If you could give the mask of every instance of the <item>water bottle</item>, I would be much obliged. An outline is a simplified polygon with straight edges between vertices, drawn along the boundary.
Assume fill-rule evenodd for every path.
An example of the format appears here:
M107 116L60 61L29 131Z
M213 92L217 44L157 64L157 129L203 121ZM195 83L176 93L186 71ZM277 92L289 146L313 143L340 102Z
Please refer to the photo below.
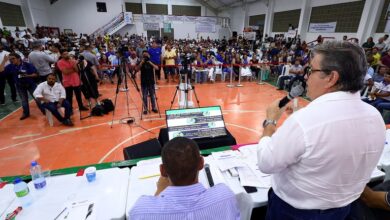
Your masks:
M22 206L24 208L32 204L32 197L30 193L30 191L27 184L20 178L19 177L14 180L14 191Z
M32 161L31 164L30 171L32 179L32 180L34 184L35 189L39 190L45 188L46 184L46 181L44 176L41 170L41 166L35 161Z

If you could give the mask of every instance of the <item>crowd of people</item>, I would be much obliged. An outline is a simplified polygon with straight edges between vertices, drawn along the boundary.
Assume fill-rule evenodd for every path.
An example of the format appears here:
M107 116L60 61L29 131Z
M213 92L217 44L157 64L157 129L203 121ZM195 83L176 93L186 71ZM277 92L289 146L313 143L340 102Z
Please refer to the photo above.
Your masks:
M112 83L121 83L124 74L140 81L143 99L143 114L149 114L147 96L151 98L151 111L157 114L154 86L164 80L174 82L180 80L179 74L187 74L192 81L198 83L215 83L219 74L224 81L228 77L233 80L262 78L265 73L273 74L277 79L277 89L291 90L295 83L307 84L307 95L312 101L307 107L290 116L280 128L276 130L276 124L285 108L278 107L279 99L269 106L263 123L264 131L259 143L258 165L261 172L273 174L272 188L269 193L267 219L347 219L359 219L362 205L367 208L365 214L377 215L376 209L389 209L387 189L376 192L365 186L379 158L385 137L383 121L379 114L390 107L390 41L387 34L374 43L372 37L360 46L355 43L345 41L323 42L321 37L317 40L318 46L311 48L297 37L289 40L281 36L266 37L265 41L247 41L241 37L221 40L201 39L195 40L146 38L138 35L91 36L84 34L75 34L55 36L50 33L34 33L30 30L10 32L5 28L0 33L0 104L5 104L4 89L7 82L10 88L12 101L22 103L23 113L19 120L24 120L30 116L28 94L32 96L43 115L49 110L63 125L72 126L71 116L75 110L72 105L74 93L80 111L90 110L92 104L99 104L99 85L107 80ZM129 214L134 219L158 218L163 219L181 219L189 212L196 219L208 216L224 219L239 219L240 215L234 195L226 186L218 185L207 190L198 183L198 173L203 167L204 161L195 142L184 138L173 139L163 148L161 174L156 193L159 197L141 197ZM182 210L173 205L177 204L189 204ZM361 102L362 95L364 100L379 110ZM156 211L151 213L149 208L153 205ZM65 108L64 115L60 113L59 108ZM89 101L89 108L85 106L85 100ZM336 170L344 173L339 175Z
M310 45L300 40L299 36L289 39L280 34L273 37L266 36L264 41L248 41L242 37L218 40L205 39L201 38L196 40L183 39L151 38L135 35L90 36L86 34L62 34L58 36L54 33L44 32L45 29L38 26L34 34L29 28L21 32L18 28L12 33L4 27L0 34L0 62L5 70L0 75L0 104L5 104L4 89L7 82L10 88L12 101L16 102L18 92L24 111L21 120L29 116L27 91L32 94L38 82L44 82L50 73L54 73L66 90L66 98L71 106L74 93L80 110L85 111L89 110L83 103L83 94L88 103L97 103L99 95L98 85L108 80L113 84L115 78L121 78L120 72L127 72L134 80L137 76L136 72L141 72L140 77L143 99L143 114L149 114L147 97L152 97L152 111L157 112L154 102L155 92L152 85L157 84L162 80L176 82L180 79L179 74L185 72L196 83L215 83L219 74L222 82L227 79L234 80L242 80L267 79L270 75L277 78L277 86L279 90L285 89L290 90L294 83L305 83L304 76L309 67ZM384 74L388 72L390 64L390 41L387 34L374 43L371 36L362 46L366 52L367 60L370 66L365 82L368 88L368 101L378 108L381 112L390 106L390 89L387 89ZM147 74L148 70L138 64L155 64L152 69L153 75ZM27 72L27 77L15 77L20 70ZM316 43L321 44L324 40L320 35ZM126 63L126 67L121 71L121 63ZM342 39L347 42L347 35Z

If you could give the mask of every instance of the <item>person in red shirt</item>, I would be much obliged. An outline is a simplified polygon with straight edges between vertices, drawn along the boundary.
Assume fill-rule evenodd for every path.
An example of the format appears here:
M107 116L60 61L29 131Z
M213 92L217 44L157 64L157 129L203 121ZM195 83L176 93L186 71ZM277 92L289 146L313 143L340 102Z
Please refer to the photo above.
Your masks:
M382 64L390 68L390 50L388 50L384 56L383 55L380 61L380 64Z
M58 68L59 68L62 73L62 77L63 77L62 83L66 91L66 99L70 104L72 108L73 93L74 91L78 105L80 111L85 111L90 110L84 106L82 102L81 91L80 87L81 83L79 73L78 75L77 61L71 58L67 50L63 50L62 49L61 54L62 59L60 59L57 63Z

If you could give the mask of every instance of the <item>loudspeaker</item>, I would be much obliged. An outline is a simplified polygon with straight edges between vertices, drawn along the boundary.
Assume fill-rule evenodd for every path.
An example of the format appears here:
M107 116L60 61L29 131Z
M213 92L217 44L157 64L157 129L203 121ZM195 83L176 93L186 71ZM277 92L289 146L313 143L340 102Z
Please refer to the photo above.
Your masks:
M233 31L232 34L233 37L237 37L238 35L237 31Z
M127 147L123 149L124 157L125 160L135 159L139 158L155 156L160 156L161 154L161 146L159 141L155 138L150 140L146 141Z

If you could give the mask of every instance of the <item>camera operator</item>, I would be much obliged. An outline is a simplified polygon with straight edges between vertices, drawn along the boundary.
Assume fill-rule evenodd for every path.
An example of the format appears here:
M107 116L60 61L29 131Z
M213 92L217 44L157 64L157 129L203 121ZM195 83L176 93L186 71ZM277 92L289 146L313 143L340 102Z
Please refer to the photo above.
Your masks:
M84 96L91 104L93 99L94 99L96 103L99 95L98 88L99 77L93 68L94 65L90 62L85 59L84 56L80 55L78 60L77 67L78 68L82 84L81 86L81 90L84 95Z
M143 101L143 114L147 114L148 106L148 101L147 97L150 96L151 101L152 105L152 111L157 114L156 103L155 90L154 83L155 85L154 79L154 75L153 75L155 70L159 69L159 67L152 62L150 61L150 57L149 52L145 50L144 52L143 50L143 58L141 62L139 63L137 67L137 71L140 70L141 74L141 86Z

